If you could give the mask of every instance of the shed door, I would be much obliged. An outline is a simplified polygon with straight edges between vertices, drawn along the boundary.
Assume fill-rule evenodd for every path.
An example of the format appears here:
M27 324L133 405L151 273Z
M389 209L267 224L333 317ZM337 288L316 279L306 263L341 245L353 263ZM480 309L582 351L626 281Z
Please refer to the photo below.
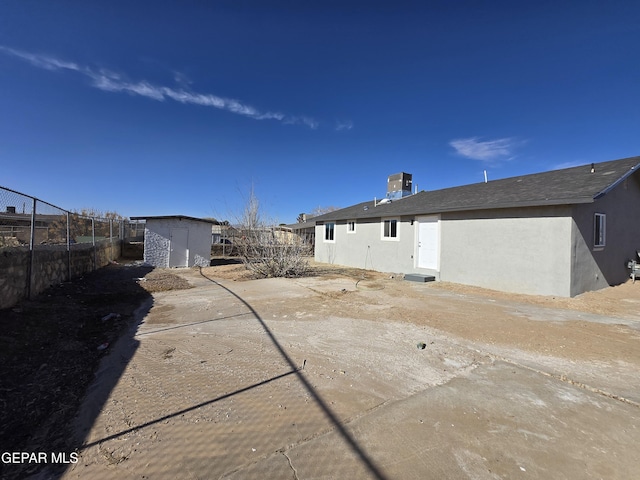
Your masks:
M172 228L170 231L169 256L169 267L188 267L188 228Z
M439 266L439 225L437 216L417 217L418 225L418 246L417 250L418 264L418 268L423 268L427 269L438 270Z

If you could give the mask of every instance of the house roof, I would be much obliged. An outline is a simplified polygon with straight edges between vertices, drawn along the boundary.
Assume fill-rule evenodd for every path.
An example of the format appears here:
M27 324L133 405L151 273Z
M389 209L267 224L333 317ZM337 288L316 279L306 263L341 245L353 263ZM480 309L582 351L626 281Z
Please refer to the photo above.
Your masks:
M305 222L300 222L292 224L287 224L286 226L294 231L303 230L309 228L314 228L315 224L315 219L318 217L312 217Z
M194 217L187 216L183 215L167 215L165 216L144 216L130 217L131 220L164 220L169 219L184 220L182 219L196 221L217 225L221 224L217 220L211 219L205 219Z
M375 205L373 200L364 202L316 217L311 221L318 222L379 217L438 213L477 210L590 203L604 195L630 175L640 170L640 157L632 157L623 159L593 164L593 173L591 164L575 167L461 186L432 191L422 191L413 195L387 203Z

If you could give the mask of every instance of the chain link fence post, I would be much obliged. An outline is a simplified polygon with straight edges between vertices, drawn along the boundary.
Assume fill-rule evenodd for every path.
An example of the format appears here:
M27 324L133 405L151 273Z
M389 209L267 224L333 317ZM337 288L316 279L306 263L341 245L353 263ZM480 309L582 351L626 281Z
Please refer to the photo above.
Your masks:
M30 233L29 250L30 250L28 271L27 280L27 298L31 299L32 281L34 258L35 229L36 207L36 200L35 196L32 200L32 207L30 227Z
M109 218L109 239L110 249L109 260L112 261L114 260L113 255L113 220Z
M66 238L67 260L67 280L71 280L71 236L70 238L71 227L70 223L71 221L70 214L67 210L66 215Z
M91 216L91 229L92 235L93 257L93 268L94 272L96 270L97 260L96 244L95 239L95 218Z

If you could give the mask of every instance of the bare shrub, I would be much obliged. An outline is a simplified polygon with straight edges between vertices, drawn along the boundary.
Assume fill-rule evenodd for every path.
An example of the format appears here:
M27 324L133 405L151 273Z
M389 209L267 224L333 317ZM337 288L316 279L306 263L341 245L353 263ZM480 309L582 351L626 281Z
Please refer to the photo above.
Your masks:
M0 233L0 248L9 247L16 247L21 245L20 241L15 237L10 236L6 236Z
M276 226L274 222L265 221L262 217L258 200L252 189L239 222L239 235L236 239L236 245L245 267L260 277L293 277L305 275L310 267L304 255L306 251L306 246L296 234L283 227Z

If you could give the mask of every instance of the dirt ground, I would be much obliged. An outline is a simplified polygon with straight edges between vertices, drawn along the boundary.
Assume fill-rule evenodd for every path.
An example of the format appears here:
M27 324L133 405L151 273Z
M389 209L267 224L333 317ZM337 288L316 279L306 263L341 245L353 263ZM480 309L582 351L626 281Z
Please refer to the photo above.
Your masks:
M0 310L0 322L2 329L0 338L0 452L74 451L75 445L70 439L69 426L89 385L94 379L94 373L100 361L109 351L109 347L131 323L135 309L155 292L191 288L187 281L167 271L154 270L137 262L121 263L116 262L98 271L53 287L31 301L24 301L10 309ZM0 463L0 478L24 478L26 473L37 471L41 465L20 465L15 468Z
M367 418L395 403L406 405L407 412L420 395L436 395L433 386L451 386L470 378L499 363L508 373L559 380L553 388L577 387L561 394L579 404L585 391L637 413L640 402L637 374L640 369L640 284L628 283L569 299L509 294L443 282L423 284L402 281L401 276L312 263L312 275L306 278L253 280L242 265L222 260L205 269L151 270L138 265L112 265L81 280L58 286L38 299L0 313L9 327L0 339L2 386L1 451L77 451L82 461L69 467L64 478L408 478L406 467L419 461L408 455L404 465L396 458L382 462L388 477L359 446L356 437L375 453L377 443L366 443ZM512 478L504 462L469 448L450 453L465 476L450 474L420 478L495 478L472 470L488 462L497 478ZM21 478L47 467L46 475L56 476L60 465L0 465L2 478ZM303 476L306 458L319 457L327 470ZM354 473L341 459L350 448L364 470ZM626 464L603 478L622 478L634 468ZM545 478L542 460L533 478ZM588 455L575 451L580 463L589 463ZM598 445L597 432L582 443ZM325 453L308 456L304 450L312 447ZM604 468L595 457L593 469ZM120 316L101 321L111 312ZM511 397L504 408L515 408ZM340 452L330 450L343 442ZM373 456L384 459L384 451Z
M312 272L325 278L346 278L358 283L356 290L385 290L385 295L404 298L402 305L390 315L399 320L432 327L471 341L517 347L532 352L564 358L599 360L624 359L640 362L640 344L628 343L629 338L638 338L638 326L625 325L625 320L637 321L640 317L640 283L634 284L630 280L621 285L587 293L571 298L515 294L445 282L436 282L418 287L403 281L401 274L389 274L311 262ZM369 318L372 298L357 299L348 291L322 292L322 298L330 298L340 305L340 311L357 318ZM227 264L204 270L215 277L237 281L251 280L251 275L241 264ZM440 299L431 299L438 303L428 311L416 310L416 301L424 298L423 287L447 293ZM556 319L535 319L526 313L529 306L558 310ZM619 318L621 322L607 325L588 321L589 314ZM563 321L562 310L581 312L587 321ZM466 299L466 307L446 305L453 299ZM513 304L518 317L501 307L505 304ZM373 300L373 305L385 306L382 302ZM309 306L309 298L303 301Z

